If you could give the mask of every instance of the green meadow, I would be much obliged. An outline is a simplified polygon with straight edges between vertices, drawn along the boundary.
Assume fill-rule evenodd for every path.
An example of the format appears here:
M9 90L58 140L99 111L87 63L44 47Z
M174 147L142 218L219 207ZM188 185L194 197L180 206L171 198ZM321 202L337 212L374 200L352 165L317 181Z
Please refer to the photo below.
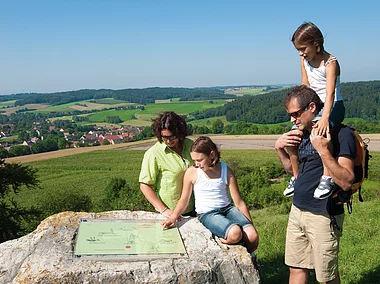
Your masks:
M76 110L100 110L106 108L122 106L126 106L135 105L135 104L119 100L115 100L111 98L106 99L92 100L87 100L57 105L52 105L45 108L34 111L32 112L37 113L62 112L68 112Z
M33 112L66 112L73 111L75 107L85 110L98 109L99 111L79 116L89 116L89 122L78 122L79 125L94 124L99 125L111 125L108 123L104 123L107 116L119 116L123 122L119 125L144 126L150 126L154 118L160 113L167 111L172 111L183 115L200 110L221 106L228 102L224 100L202 101L179 102L179 99L165 100L159 100L154 104L150 104L144 105L144 110L138 109L140 108L129 110L118 110L114 109L101 111L101 109L120 106L129 106L134 104L109 98L93 100L64 104L56 106L52 106ZM50 118L53 120L71 120L73 116L61 116L59 117ZM227 122L225 118L223 120L226 124ZM85 104L88 108L84 107Z
M141 110L135 110L137 109L131 110L117 110L113 109L111 110L107 110L99 112L97 112L88 116L89 118L89 122L104 122L107 116L119 116L121 120L125 122L131 120L133 116L137 114Z
M256 95L263 94L265 92L265 88L258 87L256 88L244 88L239 90L235 90L230 92L229 93L237 95Z
M144 110L137 109L133 110L108 110L97 112L93 114L89 115L89 122L103 122L107 116L119 116L123 123L124 124L136 126L147 126L152 124L152 118L154 118L160 113L167 111L173 111L179 114L186 114L197 111L220 106L224 105L227 102L223 100L216 100L211 103L210 101L184 102L169 102L171 103L164 102L152 104L148 104L144 106Z
M10 100L8 101L0 102L0 109L2 108L13 107L15 102L17 101L15 100Z
M105 210L102 205L106 188L111 178L122 178L126 180L128 185L128 197L122 209L135 210L154 210L147 202L139 191L138 178L144 151L140 150L99 150L89 153L29 163L32 167L37 169L41 185L39 189L31 190L23 188L19 195L12 196L19 204L26 207L51 208L51 202L61 197L74 196L87 196L91 202L91 211ZM380 172L376 169L380 168L380 153L374 152L370 161L369 179L364 182L362 193L365 201L361 204L355 194L353 202L353 214L346 214L340 252L339 261L342 283L359 284L377 283L380 278L380 255L377 247L380 242L380 200ZM286 199L280 204L265 207L259 210L252 209L251 214L260 235L260 244L257 252L258 260L262 267L263 273L262 283L288 283L288 269L284 264L285 235L289 208L291 203L291 199ZM226 161L232 168L248 168L255 167L264 168L269 165L279 166L279 162L274 151L246 150L224 150L222 154L222 160ZM271 180L271 185L264 189L270 197L271 190L282 193L285 186L285 179ZM312 272L308 283L317 283ZM35 221L34 227L40 222ZM135 200L133 203L127 200Z
M197 120L193 120L187 123L200 126L203 125L211 126L214 121L218 120L218 119L222 121L224 125L230 124L231 123L226 120L225 116L217 116L219 117L214 117L203 119Z
M173 111L179 114L186 114L200 110L199 111L210 108L213 108L224 105L228 102L224 100L214 100L212 101L201 101L181 102L163 103L149 104L145 106L144 114L157 114L161 113L165 111Z
M126 102L126 101L114 99L115 98L104 98L100 99L96 99L88 100L94 103L101 104L111 104L109 105L118 104L125 104ZM129 104L133 104L135 103L131 103Z

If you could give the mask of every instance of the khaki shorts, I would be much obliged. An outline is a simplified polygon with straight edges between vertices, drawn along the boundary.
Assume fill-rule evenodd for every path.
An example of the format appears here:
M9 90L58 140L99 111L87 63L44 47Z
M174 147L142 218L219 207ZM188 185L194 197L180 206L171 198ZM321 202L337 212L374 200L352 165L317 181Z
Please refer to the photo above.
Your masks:
M292 205L291 211L289 215L286 240L285 260L285 264L291 267L310 269L315 269L316 279L320 282L326 282L335 279L338 275L338 263L339 241L341 234L336 228L332 229L330 225L330 220L329 216L316 214L307 211L303 211ZM335 216L338 225L342 228L344 218L344 214Z

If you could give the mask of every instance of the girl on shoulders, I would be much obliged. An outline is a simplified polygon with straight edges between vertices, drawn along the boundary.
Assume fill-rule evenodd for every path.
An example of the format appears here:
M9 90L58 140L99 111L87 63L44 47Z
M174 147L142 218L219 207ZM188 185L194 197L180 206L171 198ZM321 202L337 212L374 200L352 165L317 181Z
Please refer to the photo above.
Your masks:
M225 244L236 244L243 241L249 253L257 249L259 237L257 232L254 226L248 209L240 194L236 178L233 172L224 162L220 162L220 154L214 142L209 137L201 136L192 145L190 154L194 162L194 167L190 167L186 172L184 178L184 183L181 197L175 209L169 218L162 223L164 229L174 226L176 221L187 206L193 191L195 196L195 209L198 215L199 221ZM228 188L233 201L235 206L232 205L228 192Z
M324 49L324 36L318 27L310 22L305 22L297 28L292 37L291 41L298 52L300 56L300 63L302 78L302 85L309 87L317 93L323 104L322 110L317 114L313 128L317 129L316 135L324 136L342 123L345 113L345 109L340 91L340 66L336 57L331 54ZM332 194L334 187L334 183L328 171L324 170L323 176L321 178L319 186L315 190L314 197L318 199L323 199L327 198ZM288 150L291 156L293 171L293 176L289 183L288 188L284 191L284 195L289 196L293 195L294 189L293 185L298 173L298 162L297 147ZM297 127L297 122L303 111L309 107L306 105L298 112L290 115L295 128Z

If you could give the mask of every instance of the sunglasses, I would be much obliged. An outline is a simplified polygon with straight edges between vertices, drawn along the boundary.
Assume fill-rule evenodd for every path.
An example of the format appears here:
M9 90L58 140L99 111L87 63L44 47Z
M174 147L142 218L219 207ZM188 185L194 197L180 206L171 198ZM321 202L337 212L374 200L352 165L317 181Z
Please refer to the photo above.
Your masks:
M167 141L173 141L178 138L174 135L171 136L161 136L162 140Z
M290 113L288 113L289 117L297 118L301 116L309 107L310 102L306 107L302 108L297 111Z

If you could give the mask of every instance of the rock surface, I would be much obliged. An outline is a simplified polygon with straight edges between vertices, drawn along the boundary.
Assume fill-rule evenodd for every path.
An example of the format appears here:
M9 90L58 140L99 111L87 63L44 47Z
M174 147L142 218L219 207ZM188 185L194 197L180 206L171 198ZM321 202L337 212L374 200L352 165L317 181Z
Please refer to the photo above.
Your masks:
M244 247L239 245L227 246L218 244L207 229L195 218L185 219L177 224L179 228L188 256L184 258L147 260L143 261L99 260L87 260L73 257L75 240L80 218L137 219L158 219L162 216L155 213L139 211L113 211L100 213L65 212L54 215L44 220L35 231L23 237L0 244L0 283L156 283L260 283L259 274L252 263L250 256Z

